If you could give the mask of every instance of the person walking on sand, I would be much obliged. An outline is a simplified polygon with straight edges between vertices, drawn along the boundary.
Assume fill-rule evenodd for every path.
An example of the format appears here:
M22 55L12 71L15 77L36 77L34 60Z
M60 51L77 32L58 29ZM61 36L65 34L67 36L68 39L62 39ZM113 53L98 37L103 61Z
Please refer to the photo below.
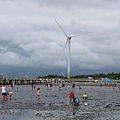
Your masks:
M13 83L11 83L11 88L13 91L14 88Z
M2 98L3 100L7 100L7 91L5 83L3 83L2 88Z
M69 96L70 100L70 103L74 97L75 97L73 91L72 91Z
M33 87L36 88L36 83L35 84L34 82Z
M37 97L35 98L40 98L40 92L41 94L40 89L41 88L37 88Z
M33 87L34 87L32 82L31 87L32 92L33 91Z

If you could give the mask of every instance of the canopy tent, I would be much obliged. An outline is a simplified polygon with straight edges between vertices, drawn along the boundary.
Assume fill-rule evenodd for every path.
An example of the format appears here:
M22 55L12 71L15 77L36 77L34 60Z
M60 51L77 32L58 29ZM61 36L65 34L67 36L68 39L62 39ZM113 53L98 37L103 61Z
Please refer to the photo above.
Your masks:
M112 83L112 80L110 79L106 79L105 82L110 83Z

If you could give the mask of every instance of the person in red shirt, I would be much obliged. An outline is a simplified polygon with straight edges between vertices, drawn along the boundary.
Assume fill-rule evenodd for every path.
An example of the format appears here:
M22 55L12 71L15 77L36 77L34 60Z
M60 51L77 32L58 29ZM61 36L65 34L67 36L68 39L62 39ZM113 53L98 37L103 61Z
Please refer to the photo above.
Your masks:
M74 97L75 97L73 91L72 91L69 96L70 100L70 103Z

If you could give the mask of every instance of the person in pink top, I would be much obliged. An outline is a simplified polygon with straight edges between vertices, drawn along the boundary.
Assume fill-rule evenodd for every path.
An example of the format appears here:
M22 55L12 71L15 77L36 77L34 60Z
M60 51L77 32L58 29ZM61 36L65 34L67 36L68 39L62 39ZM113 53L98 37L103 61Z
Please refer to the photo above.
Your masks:
M41 88L37 88L37 97L35 98L40 98L40 92L41 94L40 89Z

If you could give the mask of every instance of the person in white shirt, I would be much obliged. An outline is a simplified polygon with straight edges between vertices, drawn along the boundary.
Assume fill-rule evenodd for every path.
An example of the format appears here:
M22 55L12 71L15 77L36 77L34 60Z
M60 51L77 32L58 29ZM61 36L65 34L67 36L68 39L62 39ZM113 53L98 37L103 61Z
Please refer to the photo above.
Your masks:
M2 99L5 100L7 99L7 91L5 83L3 83L2 88Z

